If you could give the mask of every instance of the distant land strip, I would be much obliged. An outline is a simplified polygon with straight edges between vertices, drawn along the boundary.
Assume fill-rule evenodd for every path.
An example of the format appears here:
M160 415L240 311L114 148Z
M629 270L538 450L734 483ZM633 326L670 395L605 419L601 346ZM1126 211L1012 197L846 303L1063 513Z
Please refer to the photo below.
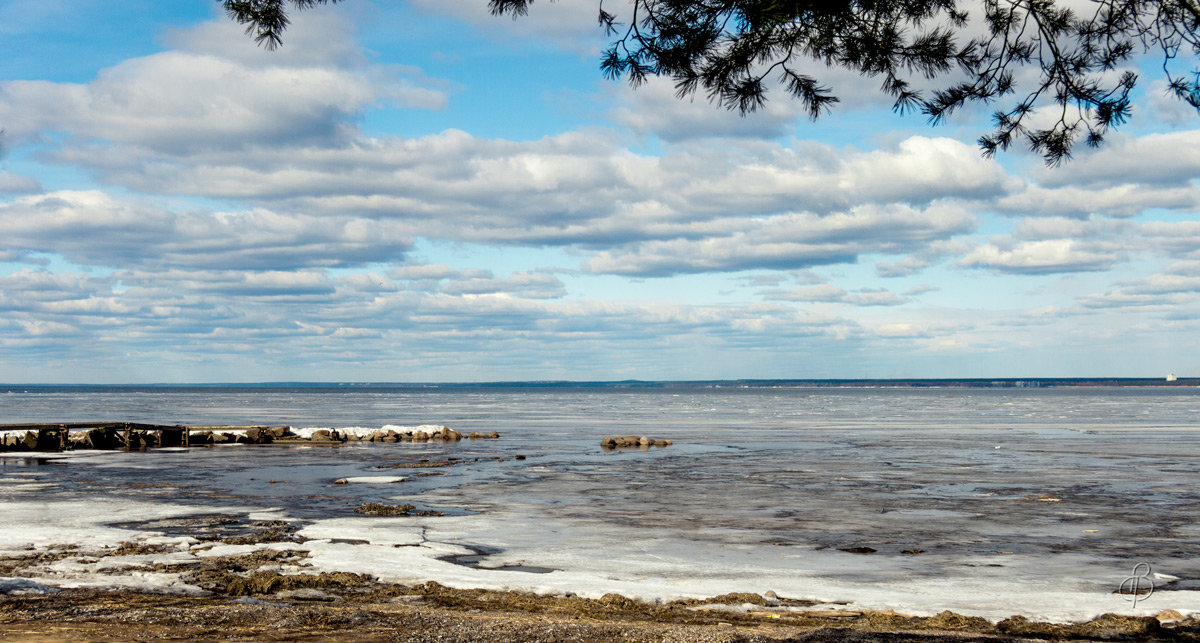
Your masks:
M1093 388L1200 387L1200 377L1151 378L1095 377L1091 378L979 378L845 379L761 379L656 381L646 380L596 381L549 381L445 382L414 383L392 382L270 382L248 383L157 383L135 384L68 384L20 383L0 384L0 392L20 392L28 390L111 389L167 389L266 388L329 389L340 390L356 388L410 390L449 389L595 389L683 390L826 388L870 389L875 388L959 388L976 389L999 388Z

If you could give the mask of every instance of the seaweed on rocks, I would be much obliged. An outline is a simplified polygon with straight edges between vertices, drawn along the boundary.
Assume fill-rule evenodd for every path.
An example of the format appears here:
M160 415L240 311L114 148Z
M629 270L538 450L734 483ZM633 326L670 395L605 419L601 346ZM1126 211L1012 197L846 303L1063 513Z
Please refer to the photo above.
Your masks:
M375 516L430 516L434 517L443 516L445 513L435 510L424 510L416 511L416 506L411 504L391 505L379 503L367 503L356 508L355 512L361 514Z

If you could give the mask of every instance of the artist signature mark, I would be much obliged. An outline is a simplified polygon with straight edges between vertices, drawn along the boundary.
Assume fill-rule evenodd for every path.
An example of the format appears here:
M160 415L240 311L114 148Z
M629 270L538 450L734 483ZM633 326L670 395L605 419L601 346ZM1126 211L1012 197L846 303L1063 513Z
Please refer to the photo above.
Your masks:
M1132 602L1134 608L1138 602L1149 599L1154 593L1155 586L1151 567L1148 563L1142 562L1134 566L1130 575L1123 580L1119 586L1118 593Z

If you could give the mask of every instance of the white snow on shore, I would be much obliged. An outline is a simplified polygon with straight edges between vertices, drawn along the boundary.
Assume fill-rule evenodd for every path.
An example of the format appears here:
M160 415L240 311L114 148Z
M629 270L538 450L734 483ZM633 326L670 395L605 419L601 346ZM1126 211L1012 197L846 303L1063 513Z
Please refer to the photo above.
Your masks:
M420 432L431 434L439 433L448 427L441 425L426 424L412 426L387 424L380 427L353 426L343 427L291 427L291 433L303 438L311 438L312 434L319 430L336 431L343 435L351 435L359 437L369 437L379 431L394 431L399 434L410 435Z
M308 542L243 545L215 545L147 529L116 528L104 523L155 520L196 514L198 508L164 503L94 499L84 501L10 502L5 504L6 522L0 525L0 557L25 557L70 546L73 555L25 570L26 578L0 578L0 593L28 593L75 587L116 588L179 593L200 592L168 569L207 557L247 554L260 549L307 550L312 571L342 571L369 574L386 581L412 584L431 580L450 586L598 597L610 592L650 601L710 596L739 591L825 601L818 609L891 609L912 615L931 615L945 609L996 620L1015 614L1057 622L1084 621L1106 612L1149 616L1167 608L1193 614L1200 605L1200 591L1159 592L1134 608L1114 591L1123 570L1109 570L1083 554L1060 555L1051 561L1012 555L981 556L951 562L948 574L920 577L918 561L799 547L723 546L701 543L671 529L634 530L618 525L581 524L538 516L534 530L531 516L514 510L471 516L410 518L362 517L317 520L297 533ZM170 545L176 549L159 554L118 555L114 547L121 542ZM247 508L213 508L206 511L249 513ZM169 566L165 572L150 568L158 564Z
M1185 615L1200 610L1200 591L1161 592L1133 609L1129 601L1114 592L1125 571L1108 569L1085 555L1065 555L1049 560L1009 555L981 556L954 562L951 574L922 578L912 572L920 564L911 558L877 557L830 550L753 546L717 548L696 543L685 535L662 529L653 533L612 525L601 527L538 518L538 529L530 529L530 516L502 515L427 518L375 523L378 519L320 521L300 533L307 535L337 533L343 541L366 540L369 545L325 540L306 543L313 566L319 570L367 573L391 582L416 583L431 579L451 587L525 591L543 594L575 594L596 599L609 592L649 601L707 597L732 592L776 593L780 596L826 602L812 609L892 609L909 615L930 616L945 610L999 620L1015 614L1056 622L1085 621L1107 612L1147 615L1174 608ZM476 547L498 547L504 553L474 557L471 565L455 563L452 557L478 554ZM396 543L395 528L405 535Z

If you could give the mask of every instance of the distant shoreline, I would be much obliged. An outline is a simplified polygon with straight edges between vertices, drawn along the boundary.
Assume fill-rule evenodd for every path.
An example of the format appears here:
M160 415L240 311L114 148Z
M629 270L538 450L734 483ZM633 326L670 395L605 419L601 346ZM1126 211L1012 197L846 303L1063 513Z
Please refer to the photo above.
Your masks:
M560 380L546 381L444 382L272 382L91 384L0 383L0 393L28 389L214 389L293 388L316 389L395 389L399 390L480 389L651 390L782 389L1023 389L1048 388L1200 388L1200 377L1181 377L1171 380L1164 378L1114 378L948 378L862 379L754 379L732 380L662 380L578 381Z

